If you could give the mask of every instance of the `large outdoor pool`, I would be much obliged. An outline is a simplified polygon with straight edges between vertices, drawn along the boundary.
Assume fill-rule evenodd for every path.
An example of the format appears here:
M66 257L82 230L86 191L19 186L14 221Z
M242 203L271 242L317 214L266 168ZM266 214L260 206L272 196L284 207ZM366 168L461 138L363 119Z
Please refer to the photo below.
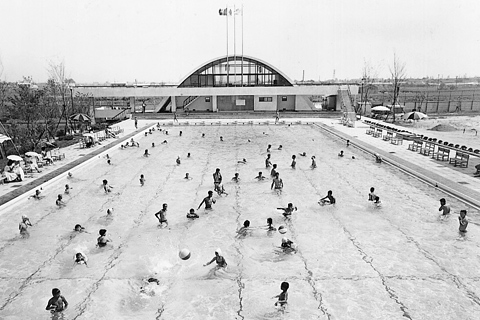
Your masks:
M115 149L108 152L112 159L112 166L102 156L75 172L72 179L63 178L43 191L44 199L22 201L16 207L0 212L0 319L49 319L51 314L44 310L53 288L58 287L69 303L64 319L380 319L480 319L480 238L478 213L451 197L385 164L376 164L370 156L341 143L314 126L304 125L224 125L220 126L167 126L168 136L159 131L138 139L141 148ZM283 235L255 228L247 237L236 237L236 231L247 218L253 227L265 225L268 217L273 218L274 226L285 225L290 229L285 235L298 245L298 254L285 254L279 249ZM212 175L217 167L221 169L227 196L216 196L212 211L198 210L199 219L192 221L185 219L189 208L196 208L213 187ZM279 195L270 190L271 179L264 163L268 143L272 145L272 163L276 163L284 184L283 194ZM288 306L283 312L274 307L282 280L290 283ZM470 226L465 237L459 237L457 215L462 208L469 209ZM212 259L217 248L221 248L228 265L227 271L215 271L214 265L202 266ZM163 202L168 204L169 229L160 229L154 214L161 209ZM439 200L445 196L453 210L452 217L442 222L438 217ZM23 213L33 222L28 239L21 239L17 229ZM98 230L105 228L113 242L105 248L96 248ZM73 188L70 195L65 195L67 207L59 209L54 205L57 194L62 194L66 183ZM335 206L318 206L317 201L331 189L338 202ZM285 207L290 201L299 208L288 222L276 207ZM375 208L367 200L372 185L383 202L382 208ZM73 264L73 254L82 250L88 257L89 267ZM142 278L159 278L160 285L149 285L146 292L141 292ZM178 250L188 247L192 257L185 261L178 258ZM104 178L115 188L106 195L101 187ZM79 222L89 233L75 234L72 229ZM254 179L260 170L269 178L261 182ZM291 155L297 155L297 169L290 168ZM311 170L311 155L316 155L317 169ZM236 171L242 180L238 183L230 181ZM140 174L145 174L146 183L142 188L139 182ZM113 217L106 218L107 208L114 208ZM336 156L342 148L346 157ZM189 172L193 180L182 179ZM142 156L147 147L151 156ZM181 157L181 165L176 164L177 155ZM237 163L245 157L247 164Z

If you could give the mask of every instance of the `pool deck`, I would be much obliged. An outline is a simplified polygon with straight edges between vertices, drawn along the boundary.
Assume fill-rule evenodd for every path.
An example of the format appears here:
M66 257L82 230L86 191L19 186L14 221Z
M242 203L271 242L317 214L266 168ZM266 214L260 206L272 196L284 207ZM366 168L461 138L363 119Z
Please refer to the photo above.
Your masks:
M412 175L426 182L437 186L445 192L462 200L480 210L480 178L473 176L474 166L480 162L480 158L476 157L470 159L468 168L462 168L454 167L447 162L437 161L426 156L408 150L409 140L400 145L396 145L365 133L370 126L360 121L356 122L354 127L343 126L338 119L330 118L300 118L283 118L278 125L293 124L315 124L322 130L327 132L340 140L350 140L351 147L344 147L345 156L348 156L348 148L357 148L372 154L377 153L383 158L386 165L391 164ZM117 125L125 131L116 139L111 138L106 140L101 144L88 149L80 149L77 144L61 149L61 153L65 154L65 159L57 162L53 165L43 167L41 173L28 174L24 181L0 185L0 207L26 193L33 194L33 190L48 181L71 170L78 165L93 158L138 134L142 134L146 129L158 122L165 126L178 125L225 125L229 124L246 125L262 124L267 125L275 125L274 120L262 117L254 119L196 119L192 117L188 119L182 118L179 122L174 124L172 120L146 119L139 119L139 129L135 129L133 120L125 120Z

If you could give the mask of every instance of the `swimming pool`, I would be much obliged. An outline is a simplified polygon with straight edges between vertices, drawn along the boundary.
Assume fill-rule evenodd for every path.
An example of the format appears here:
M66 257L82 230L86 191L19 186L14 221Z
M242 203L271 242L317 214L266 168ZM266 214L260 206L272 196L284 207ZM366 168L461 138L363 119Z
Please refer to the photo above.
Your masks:
M386 165L378 165L358 150L345 147L315 126L300 125L286 126L170 126L168 136L158 131L139 139L140 148L109 151L113 165L109 166L104 158L99 158L75 173L73 179L64 178L44 190L45 199L24 201L0 215L0 317L5 319L50 318L44 309L52 288L58 287L70 305L64 316L69 319L354 319L480 319L480 290L478 213L469 210L469 231L466 237L459 237L456 214L445 221L438 221L438 201L444 194ZM286 224L290 231L285 235L299 244L298 254L283 254L279 248L282 235L254 229L246 238L235 238L235 232L247 218L253 226L265 225L267 217L272 217L275 225ZM212 211L197 210L201 218L188 222L185 216L190 208L195 208L213 187L212 175L216 167L221 168L228 196L214 196L217 201ZM267 144L272 144L272 163L277 163L285 185L282 195L277 195L270 190L271 179L261 182L253 180L260 170L269 178L264 162ZM283 314L273 306L282 281L290 282L289 305ZM227 271L213 272L213 265L203 267L213 256L216 248L221 248L229 266ZM22 214L27 214L32 222L29 239L18 239L18 225ZM168 203L169 229L159 229L155 215L163 203ZM65 208L57 209L54 202L66 183L73 187ZM113 241L107 248L95 248L96 240L100 228L107 229ZM382 208L374 208L365 200L372 185L384 203ZM286 206L290 201L299 208L288 223L276 208ZM73 254L81 250L89 257L89 268L73 265ZM317 201L331 189L338 202L335 206L318 206ZM158 277L160 285L151 285L147 293L140 293L143 278ZM189 248L193 256L186 262L177 257L180 248ZM106 195L99 185L106 178L114 188L112 193ZM75 223L84 224L89 234L72 234ZM454 199L447 199L456 213L465 205ZM310 169L310 155L316 155L317 169ZM297 155L297 169L290 169L292 154ZM230 181L236 171L242 180L237 184ZM140 188L139 175L145 174L146 184ZM114 208L113 218L106 218L107 208ZM340 149L345 151L345 158L336 157ZM177 156L181 156L181 166L174 163ZM142 157L146 147L152 156ZM187 171L193 180L183 179ZM245 157L248 164L237 163ZM281 143L284 150L276 150Z

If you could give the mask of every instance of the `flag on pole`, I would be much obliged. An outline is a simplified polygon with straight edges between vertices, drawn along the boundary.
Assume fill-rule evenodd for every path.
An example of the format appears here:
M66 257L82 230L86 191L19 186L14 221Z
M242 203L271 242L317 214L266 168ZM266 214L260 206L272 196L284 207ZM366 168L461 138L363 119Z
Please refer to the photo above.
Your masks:
M219 9L219 15L224 16L232 16L233 14L233 13L232 9L224 8L225 9L221 9L223 8ZM235 14L237 14L236 12Z

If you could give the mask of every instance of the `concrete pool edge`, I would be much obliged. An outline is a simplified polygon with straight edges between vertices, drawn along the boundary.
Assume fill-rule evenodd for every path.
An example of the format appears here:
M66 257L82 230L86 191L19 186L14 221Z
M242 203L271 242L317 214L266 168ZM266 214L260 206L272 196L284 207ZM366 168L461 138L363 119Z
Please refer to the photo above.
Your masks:
M41 177L39 177L18 188L0 196L0 212L5 211L11 207L28 198L30 194L29 192L37 188L43 188L58 181L64 173L71 171L73 172L78 169L90 164L96 157L107 153L121 143L133 137L143 135L143 131L155 126L153 124L149 124L141 128L120 138L114 140L108 144L83 156L79 159L74 160L56 169Z
M345 133L341 132L322 123L315 123L314 125L320 129L325 131L343 140L350 140L350 144L360 150L373 156L378 153L386 163L406 173L427 184L440 189L444 192L479 210L480 210L480 201L475 199L480 199L480 194L468 188L462 186L433 172L429 169L423 168L399 157L393 155L368 143L359 140Z

